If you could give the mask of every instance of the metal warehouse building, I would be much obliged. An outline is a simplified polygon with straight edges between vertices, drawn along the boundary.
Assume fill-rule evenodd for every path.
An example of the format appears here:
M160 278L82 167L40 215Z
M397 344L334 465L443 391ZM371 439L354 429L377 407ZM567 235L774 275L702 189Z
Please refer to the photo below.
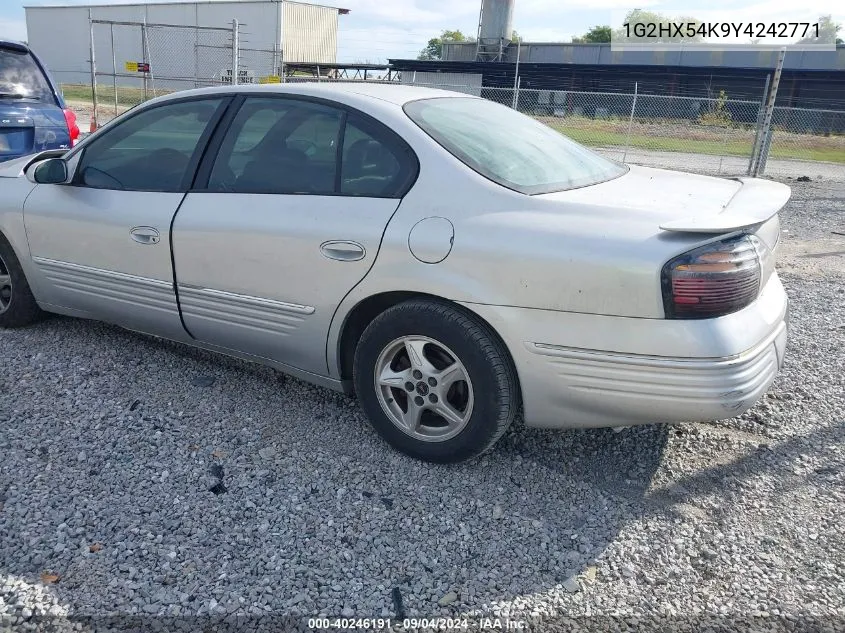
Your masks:
M28 41L60 83L86 83L90 81L90 54L92 31L98 72L127 75L127 64L140 62L149 63L152 77L205 78L212 79L232 70L232 20L239 22L240 74L247 74L249 79L263 75L277 75L285 62L335 64L337 56L338 17L349 10L285 0L158 2L131 4L51 5L25 5ZM127 84L131 77L118 78L118 83Z

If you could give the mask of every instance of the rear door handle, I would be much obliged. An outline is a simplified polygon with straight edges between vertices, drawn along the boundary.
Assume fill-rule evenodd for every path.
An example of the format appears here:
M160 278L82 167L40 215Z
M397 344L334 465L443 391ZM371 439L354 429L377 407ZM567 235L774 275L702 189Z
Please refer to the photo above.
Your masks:
M160 239L160 234L158 230L152 227L144 226L134 227L130 232L131 238L138 243L146 245L151 245L159 243Z
M366 256L366 251L363 245L353 241L348 241L337 240L333 241L328 241L321 244L320 249L323 255L328 258L340 261L358 261L362 259Z

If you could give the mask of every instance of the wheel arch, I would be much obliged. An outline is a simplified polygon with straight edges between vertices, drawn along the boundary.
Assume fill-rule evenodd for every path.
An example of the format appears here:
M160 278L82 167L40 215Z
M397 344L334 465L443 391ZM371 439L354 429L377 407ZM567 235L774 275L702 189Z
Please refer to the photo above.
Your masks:
M0 227L0 242L7 244L26 273L27 271L27 263L25 254L21 252L21 249L16 245L14 240L9 238L8 234L1 225Z
M522 400L522 387L512 354L500 333L484 318L476 312L457 302L437 295L418 291L388 291L374 294L360 300L345 316L337 341L338 374L350 393L354 390L351 383L353 369L354 355L362 334L371 321L388 309L403 302L413 299L421 299L448 305L453 308L470 316L475 320L484 325L505 351L514 371L520 400Z

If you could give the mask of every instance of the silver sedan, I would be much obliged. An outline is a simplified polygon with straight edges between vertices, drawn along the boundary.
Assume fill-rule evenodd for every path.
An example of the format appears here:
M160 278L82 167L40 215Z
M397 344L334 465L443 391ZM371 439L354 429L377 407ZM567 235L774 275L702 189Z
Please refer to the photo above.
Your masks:
M749 179L720 179L617 164L578 145L531 117L478 98L419 88L370 84L296 85L197 89L155 99L121 116L71 150L28 157L0 165L0 327L27 326L47 312L90 318L265 364L317 384L355 394L376 430L394 447L420 459L444 462L468 459L491 448L518 415L530 426L557 428L614 426L730 418L749 408L769 388L784 358L788 299L773 267L780 234L778 213L791 193L785 185Z

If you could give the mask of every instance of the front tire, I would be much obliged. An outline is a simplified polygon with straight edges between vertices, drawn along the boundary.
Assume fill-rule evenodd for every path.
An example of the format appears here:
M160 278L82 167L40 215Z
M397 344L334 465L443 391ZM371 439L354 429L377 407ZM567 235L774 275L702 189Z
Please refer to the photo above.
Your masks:
M519 406L519 385L508 350L488 326L469 312L442 301L418 299L404 302L390 308L374 319L364 332L356 349L353 376L357 396L373 427L393 447L413 457L427 461L444 463L464 461L489 450L511 425Z
M20 263L11 246L4 236L0 234L0 328L14 328L26 326L36 322L43 317L43 313L34 299Z

